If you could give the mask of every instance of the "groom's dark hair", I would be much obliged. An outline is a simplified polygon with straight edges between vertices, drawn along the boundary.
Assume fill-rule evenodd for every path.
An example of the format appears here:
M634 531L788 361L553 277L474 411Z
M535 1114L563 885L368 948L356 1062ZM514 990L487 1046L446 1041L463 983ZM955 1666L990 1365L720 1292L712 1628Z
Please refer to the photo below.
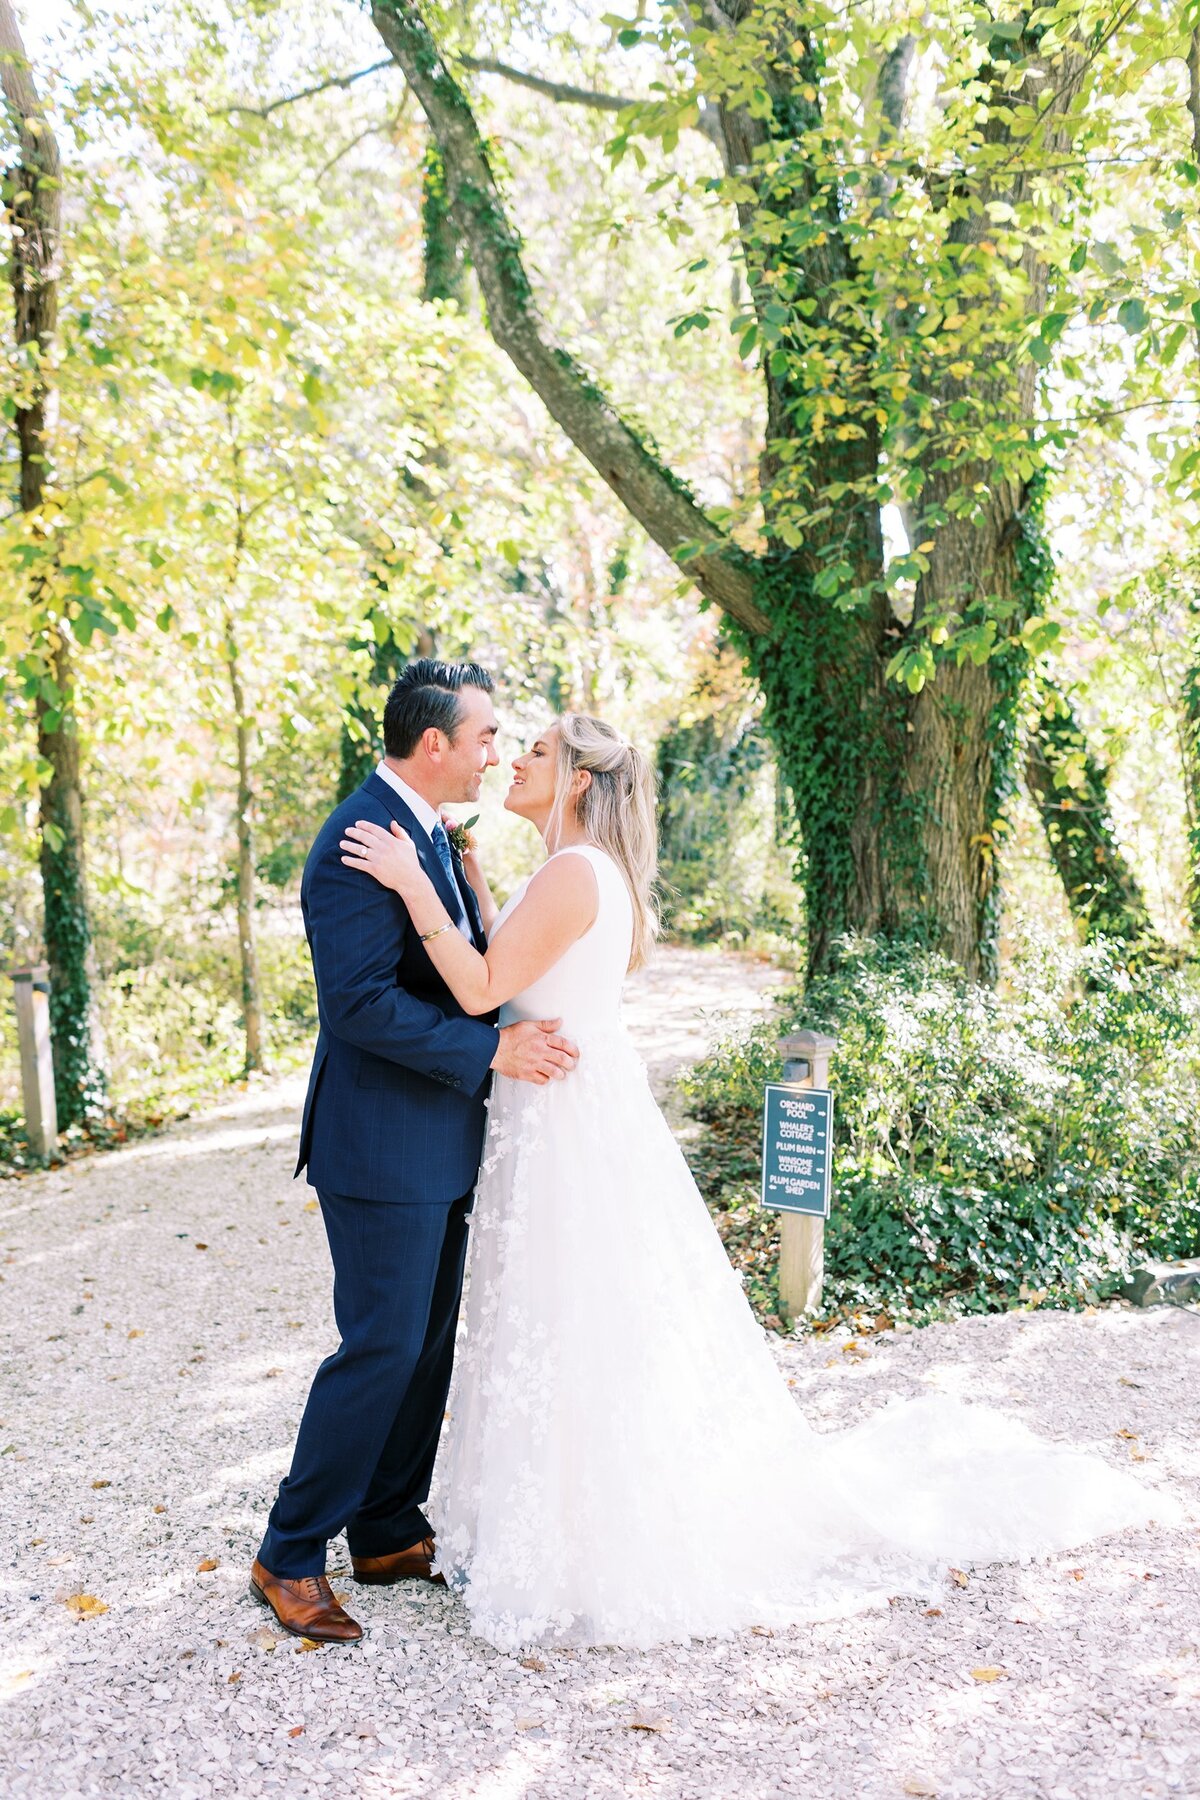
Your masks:
M426 730L435 727L453 741L461 718L460 689L469 686L491 693L495 685L491 675L478 664L422 658L409 663L392 688L385 706L383 728L385 751L389 757L404 760L411 756Z

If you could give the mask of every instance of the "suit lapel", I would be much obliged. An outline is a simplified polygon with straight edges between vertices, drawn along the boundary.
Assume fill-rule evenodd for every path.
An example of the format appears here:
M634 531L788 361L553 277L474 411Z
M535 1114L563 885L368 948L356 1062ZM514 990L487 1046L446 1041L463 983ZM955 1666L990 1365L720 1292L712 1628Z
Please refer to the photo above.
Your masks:
M382 803L397 822L408 834L413 842L420 864L437 891L452 920L456 921L463 914L463 904L450 881L427 834L398 793L373 772L363 785L365 790Z

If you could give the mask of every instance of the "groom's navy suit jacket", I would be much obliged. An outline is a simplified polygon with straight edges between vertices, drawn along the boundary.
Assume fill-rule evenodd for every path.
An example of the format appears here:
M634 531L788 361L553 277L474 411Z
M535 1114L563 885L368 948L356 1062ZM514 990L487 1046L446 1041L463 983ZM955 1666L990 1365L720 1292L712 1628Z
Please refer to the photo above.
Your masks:
M410 834L424 869L453 917L459 916L450 883L427 835L396 791L375 773L325 821L305 865L300 896L316 981L320 1027L304 1110L297 1174L306 1167L310 1185L338 1195L397 1203L451 1202L474 1186L481 1154L490 1068L499 1038L493 1021L467 1016L454 1000L423 947L401 898L363 871L343 866L339 839L356 819L367 819L387 829L393 818ZM461 898L477 948L485 948L477 904L455 856Z

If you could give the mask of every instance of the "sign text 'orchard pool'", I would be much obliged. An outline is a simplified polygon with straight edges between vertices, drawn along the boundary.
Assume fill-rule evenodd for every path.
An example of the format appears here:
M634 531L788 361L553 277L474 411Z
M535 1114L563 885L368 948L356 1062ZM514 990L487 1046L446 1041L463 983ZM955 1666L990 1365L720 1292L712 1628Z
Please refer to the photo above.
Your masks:
M828 1091L770 1084L765 1087L762 1192L763 1207L827 1218L830 1210L832 1145L832 1095Z

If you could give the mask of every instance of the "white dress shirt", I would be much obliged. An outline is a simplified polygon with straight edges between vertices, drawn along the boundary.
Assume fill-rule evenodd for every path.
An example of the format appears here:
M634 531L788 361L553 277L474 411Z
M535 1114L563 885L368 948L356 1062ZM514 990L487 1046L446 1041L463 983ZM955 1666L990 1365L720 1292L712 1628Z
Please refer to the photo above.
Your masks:
M433 827L440 822L440 813L395 773L385 762L381 761L377 767L377 775L399 795L425 832L432 846ZM460 905L463 915L456 923L460 932L468 942L473 942L470 925L466 917L466 908L460 894Z

